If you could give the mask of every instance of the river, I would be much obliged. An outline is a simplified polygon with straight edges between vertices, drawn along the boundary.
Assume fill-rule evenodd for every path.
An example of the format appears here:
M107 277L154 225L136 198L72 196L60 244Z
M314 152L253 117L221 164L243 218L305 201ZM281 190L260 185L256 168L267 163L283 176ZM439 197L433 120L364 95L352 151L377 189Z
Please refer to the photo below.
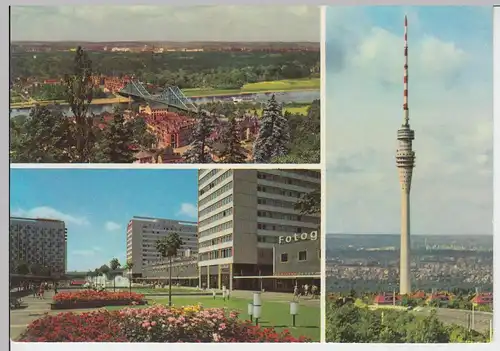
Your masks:
M257 93L253 94L235 95L219 96L210 96L194 98L189 98L195 103L199 105L205 104L209 102L220 101L233 101L233 99L240 99L243 101L250 101L260 103L264 103L270 98L273 93ZM293 102L298 103L308 103L320 98L320 90L309 90L307 91L300 91L280 92L274 93L277 101L284 104ZM102 105L91 105L90 112L97 115L107 112L113 112L113 104L104 104ZM11 118L21 115L28 115L30 108L24 108L22 109L11 109L10 116ZM61 104L60 109L67 116L71 116L72 113L69 106ZM166 107L160 104L156 105L152 104L153 109L154 108Z

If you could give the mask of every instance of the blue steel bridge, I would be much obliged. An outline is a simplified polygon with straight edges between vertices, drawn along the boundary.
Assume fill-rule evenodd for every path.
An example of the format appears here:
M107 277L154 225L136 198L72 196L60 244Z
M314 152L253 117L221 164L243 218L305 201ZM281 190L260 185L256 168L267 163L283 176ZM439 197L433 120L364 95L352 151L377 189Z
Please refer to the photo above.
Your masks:
M173 107L182 111L190 112L201 112L197 105L183 94L179 88L175 86L167 86L162 93L153 95L146 90L142 83L133 80L126 85L123 89L119 91L119 94L123 96L130 97L133 99L140 99L148 102L166 105L169 107Z

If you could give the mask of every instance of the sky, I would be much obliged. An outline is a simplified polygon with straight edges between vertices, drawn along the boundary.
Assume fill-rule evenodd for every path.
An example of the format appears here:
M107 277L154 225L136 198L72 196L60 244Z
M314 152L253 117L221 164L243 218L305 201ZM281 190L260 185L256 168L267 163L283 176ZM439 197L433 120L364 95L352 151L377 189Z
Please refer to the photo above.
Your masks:
M197 170L138 170L66 169L11 169L10 206L11 216L56 219L65 221L68 231L68 270L88 271L109 263L112 258L117 257L122 264L126 264L126 230L128 222L134 216L141 216L172 219L184 221L197 221Z
M16 41L292 41L320 41L320 8L313 6L139 6L122 5L106 6L80 6L13 6L11 12L11 40Z
M410 124L415 131L416 166L413 175L411 201L411 228L413 234L488 234L492 236L493 198L492 75L492 7L381 7L328 7L326 17L326 122L328 138L326 158L327 200L327 232L332 233L382 233L395 234L400 232L400 188L395 160L397 144L396 136L403 119L403 53L404 13L408 14L409 78L409 102Z

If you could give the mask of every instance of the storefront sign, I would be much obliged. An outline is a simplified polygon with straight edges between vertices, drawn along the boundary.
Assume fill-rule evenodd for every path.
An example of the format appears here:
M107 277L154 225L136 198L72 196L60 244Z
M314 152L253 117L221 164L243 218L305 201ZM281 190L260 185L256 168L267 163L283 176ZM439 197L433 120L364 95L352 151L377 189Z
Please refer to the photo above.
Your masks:
M309 233L296 233L292 235L288 236L280 236L279 239L279 244L286 244L294 242L305 241L313 241L318 240L318 233L317 231L313 231Z

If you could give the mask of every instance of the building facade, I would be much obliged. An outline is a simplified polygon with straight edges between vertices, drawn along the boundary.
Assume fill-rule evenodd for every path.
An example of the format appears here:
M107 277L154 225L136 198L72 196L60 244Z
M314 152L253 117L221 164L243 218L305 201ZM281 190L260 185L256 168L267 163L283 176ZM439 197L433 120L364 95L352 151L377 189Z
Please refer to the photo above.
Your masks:
M318 189L321 183L319 170L231 170L209 169L199 171L198 188L198 200L199 286L211 288L220 288L224 286L233 289L256 289L264 276L276 278L275 272L274 253L281 237L311 232L319 229L320 215L301 215L294 207L302 195ZM308 267L304 265L296 268L300 271L309 271ZM298 248L305 243L298 243Z
M166 219L143 217L134 216L128 223L126 240L127 250L127 261L132 261L134 265L132 271L133 277L142 277L144 267L161 261L161 255L156 249L156 241L167 236L171 233L177 233L180 237L183 243L179 255L180 257L188 255L196 254L198 250L197 233L197 223L193 222L181 221Z
M47 267L50 271L51 275L64 275L67 269L67 230L64 222L59 220L10 217L10 264L14 265L20 261L29 265L38 265Z
M199 284L198 261L197 256L188 256L186 257L179 257L173 260L171 267L172 271L170 274L170 264L167 260L148 265L143 267L143 278L137 280L148 282L156 281L162 283L167 283L171 276L173 284L179 284L183 286L190 286L195 287Z

